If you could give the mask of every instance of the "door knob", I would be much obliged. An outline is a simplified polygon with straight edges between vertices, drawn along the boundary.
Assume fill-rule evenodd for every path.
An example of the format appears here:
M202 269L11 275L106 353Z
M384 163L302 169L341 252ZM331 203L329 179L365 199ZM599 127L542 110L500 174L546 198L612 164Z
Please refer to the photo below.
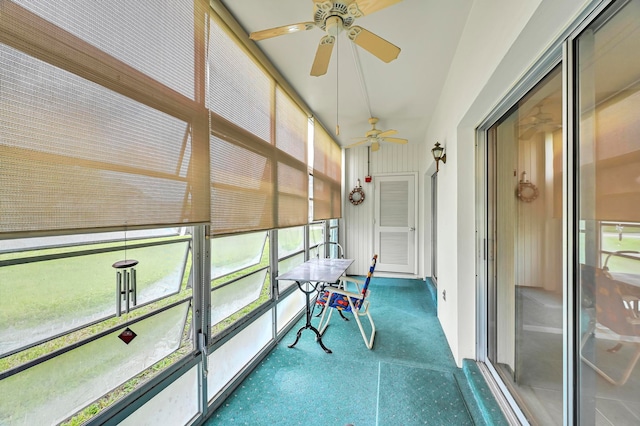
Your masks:
M410 227L409 230L411 231L415 231L415 227Z

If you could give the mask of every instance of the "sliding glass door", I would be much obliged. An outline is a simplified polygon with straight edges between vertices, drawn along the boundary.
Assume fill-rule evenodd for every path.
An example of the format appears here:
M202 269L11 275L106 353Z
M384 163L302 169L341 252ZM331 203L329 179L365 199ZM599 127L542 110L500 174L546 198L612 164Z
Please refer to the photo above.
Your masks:
M640 369L636 365L640 355L640 315L638 303L640 296L640 54L640 0L617 3L582 32L575 42L576 79L575 114L576 125L577 223L573 224L577 248L575 268L580 290L579 325L578 359L580 387L580 418L582 424L640 424Z
M530 422L538 424L562 424L562 344L563 340L562 307L563 296L562 275L562 91L561 67L557 66L488 131L489 187L489 231L492 253L488 267L489 301L491 307L488 313L489 335L487 355L502 381L506 384Z
M640 305L640 54L640 0L621 0L597 5L597 14L588 21L575 23L574 32L563 41L563 54L557 53L555 68L548 72L532 71L514 99L484 127L483 165L486 175L486 187L479 186L485 202L486 227L481 245L487 254L480 266L487 295L483 309L480 354L520 421L538 425L621 425L640 424Z

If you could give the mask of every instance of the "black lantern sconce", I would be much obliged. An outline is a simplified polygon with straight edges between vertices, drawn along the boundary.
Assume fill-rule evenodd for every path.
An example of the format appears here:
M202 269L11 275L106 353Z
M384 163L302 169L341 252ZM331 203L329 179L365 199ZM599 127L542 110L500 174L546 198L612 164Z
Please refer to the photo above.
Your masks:
M436 163L436 170L438 173L439 169L439 161L441 161L446 164L446 153L444 153L444 147L443 147L438 143L440 142L436 142L435 146L432 149L432 154Z

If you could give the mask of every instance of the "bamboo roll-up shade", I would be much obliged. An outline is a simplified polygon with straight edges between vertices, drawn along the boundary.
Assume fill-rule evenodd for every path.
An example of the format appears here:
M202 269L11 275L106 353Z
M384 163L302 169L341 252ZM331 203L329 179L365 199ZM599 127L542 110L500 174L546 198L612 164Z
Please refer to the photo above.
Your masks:
M314 207L313 220L323 220L341 217L341 189L342 163L341 148L317 122L314 128L314 190L313 188Z
M273 159L263 153L246 148L225 140L211 136L211 232L215 235L228 234L254 230L275 228L274 205Z
M209 55L210 85L207 104L211 111L211 146L210 150L211 178L211 234L219 235L300 225L308 223L308 173L307 158L308 117L274 81L217 17L211 20Z
M204 27L193 22L202 22L204 11L198 19L192 1L175 2L169 6L152 10L128 3L125 7L129 16L125 19L116 12L103 10L101 2L4 2L0 19L0 235L36 235L67 231L144 226L166 226L209 222L207 122L204 107L194 101L194 67L196 52L193 38L203 41ZM175 56L189 64L164 64L163 70L155 70L157 63L141 50ZM157 20L165 22L172 37L159 37ZM204 171L205 185L199 176Z
M314 220L319 220L316 218L329 218L332 216L331 201L331 183L315 176L314 174L313 184L313 216Z
M301 163L294 167L278 161L278 228L302 225L308 223L308 205L309 201L308 194L308 173L306 164Z
M215 113L211 113L212 134L211 139L211 231L213 235L223 235L254 230L278 228L305 224L308 220L308 175L306 163L302 162L222 118Z
M278 150L278 227L287 227L301 225L308 223L309 183L307 157L309 125L309 120L306 115L297 105L280 87L276 87L276 146Z
M314 201L313 205L314 211L314 220L323 220L336 218L340 218L341 206L341 188L339 183L319 177L314 176Z
M212 111L239 127L248 131L265 141L272 142L272 108L273 90L275 83L262 67L252 58L247 50L242 47L220 19L216 17L211 20L208 63L209 67L209 83L207 107Z
M117 59L166 86L189 98L194 100L194 70L195 62L193 57L195 26L198 22L198 32L203 31L202 18L195 18L194 7L198 16L203 17L208 13L207 1L182 0L174 1L162 7L151 8L147 2L139 1L106 0L96 1L61 0L50 1L12 0L26 12L58 27L95 47L102 52ZM197 36L202 37L204 33Z
M306 165L307 159L307 155L309 120L306 115L289 96L278 86L276 88L276 147L280 150L285 152Z

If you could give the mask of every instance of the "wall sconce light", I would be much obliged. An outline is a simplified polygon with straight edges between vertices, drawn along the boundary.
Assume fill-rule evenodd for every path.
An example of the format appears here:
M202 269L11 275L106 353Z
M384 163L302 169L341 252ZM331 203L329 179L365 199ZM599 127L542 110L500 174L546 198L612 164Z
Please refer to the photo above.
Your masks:
M439 160L446 164L446 153L444 153L444 147L443 147L438 143L440 142L436 142L435 146L432 149L432 154L436 162L436 170L438 173L439 169Z

